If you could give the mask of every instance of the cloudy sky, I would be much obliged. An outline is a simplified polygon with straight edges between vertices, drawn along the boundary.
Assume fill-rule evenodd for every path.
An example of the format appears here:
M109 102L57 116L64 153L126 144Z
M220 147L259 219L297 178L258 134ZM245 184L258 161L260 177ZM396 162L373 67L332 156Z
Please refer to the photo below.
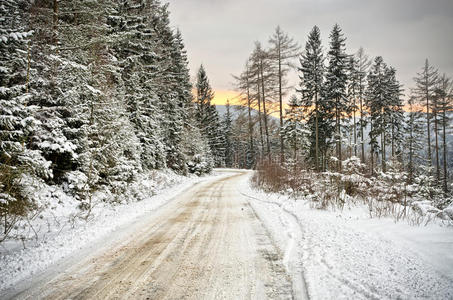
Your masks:
M192 75L201 63L205 65L212 85L219 95L234 88L231 74L239 74L256 41L260 41L265 44L277 25L304 46L310 29L315 25L320 27L324 43L324 48L328 48L328 35L333 25L337 23L341 26L347 39L346 43L347 51L353 54L361 45L370 56L382 55L387 63L397 68L399 80L407 87L412 85L412 79L423 65L426 58L441 71L453 77L453 0L169 0L172 24L182 31L189 57Z

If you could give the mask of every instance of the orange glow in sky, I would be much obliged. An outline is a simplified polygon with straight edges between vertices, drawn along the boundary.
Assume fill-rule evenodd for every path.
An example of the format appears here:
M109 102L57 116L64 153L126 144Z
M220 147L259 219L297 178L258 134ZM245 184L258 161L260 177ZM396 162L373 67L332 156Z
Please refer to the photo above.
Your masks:
M240 99L240 95L237 91L229 90L215 90L215 96L211 103L217 105L226 105L228 99L230 103L230 105L245 105L245 103L241 103ZM278 105L274 104L273 105L267 104L266 103L267 109L271 115L278 118L279 116ZM290 107L285 103L284 104L284 110Z
M215 96L211 103L215 105L226 105L228 99L230 101L230 105L239 105L241 104L239 100L239 93L235 91L229 90L215 90Z

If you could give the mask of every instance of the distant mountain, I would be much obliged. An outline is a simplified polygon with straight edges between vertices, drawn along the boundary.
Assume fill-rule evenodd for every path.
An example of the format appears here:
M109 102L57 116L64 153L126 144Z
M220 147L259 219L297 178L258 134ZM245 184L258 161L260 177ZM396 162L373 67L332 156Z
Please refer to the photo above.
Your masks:
M242 113L248 114L247 113L247 108L242 106L236 105L230 105L230 111L233 117L233 119L235 119ZM226 114L226 105L216 105L216 109L222 119L225 114ZM252 109L252 116L256 116L258 115L258 111L254 109ZM278 120L279 119L271 115L270 117L269 115L269 119L276 120Z

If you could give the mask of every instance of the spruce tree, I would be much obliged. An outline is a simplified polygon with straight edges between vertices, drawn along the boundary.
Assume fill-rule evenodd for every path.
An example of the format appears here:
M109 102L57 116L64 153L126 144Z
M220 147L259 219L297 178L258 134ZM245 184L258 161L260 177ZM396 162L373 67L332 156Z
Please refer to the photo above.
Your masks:
M34 200L32 196L24 193L24 176L47 178L54 176L49 169L50 163L44 159L39 151L31 149L31 142L40 123L33 116L36 108L31 101L33 96L29 91L30 71L31 73L30 43L33 32L29 26L29 18L28 11L31 3L27 1L10 0L5 2L0 5L1 18L0 23L0 215L5 236L9 233L18 217L26 214L32 205Z
M423 148L424 143L422 142L424 135L424 129L423 112L417 108L417 99L415 95L410 95L408 102L408 110L405 124L406 124L404 132L406 136L404 145L406 150L405 152L406 156L406 167L408 175L408 182L413 183L417 169L422 157L420 152Z
M359 48L355 55L355 60L356 64L355 71L355 79L357 82L357 87L356 96L359 102L358 104L360 113L359 130L360 141L361 147L361 162L364 163L365 161L365 137L364 130L367 125L366 118L365 99L366 83L366 79L371 63L370 59L368 57L364 52L363 48Z
M327 149L326 140L330 138L330 132L327 127L326 112L327 107L323 97L321 97L323 86L325 69L321 43L320 30L315 25L309 34L307 44L306 42L305 50L300 59L301 68L299 68L300 76L300 89L302 104L306 109L308 122L314 130L311 135L312 142L311 144L313 148L311 152L314 156L315 168L319 172L323 164L320 160L320 152L325 153Z
M370 130L369 134L370 138L370 147L371 169L372 174L374 174L375 160L376 155L381 151L381 152L386 150L381 148L386 144L384 143L378 144L379 137L384 137L385 129L384 110L386 106L387 88L385 80L385 71L387 67L381 56L375 57L375 59L367 78L366 105L368 107L370 115ZM385 164L384 160L381 164Z
M344 117L350 114L351 110L350 100L347 98L346 87L348 77L347 72L349 58L345 51L345 44L346 38L344 38L341 28L336 24L332 30L330 37L330 48L327 55L328 61L326 72L325 96L331 103L335 124L336 153L338 161L338 170L341 170L342 152L342 122L348 121Z
M234 153L232 137L233 123L233 118L230 105L229 100L227 100L226 108L226 112L223 118L222 126L222 130L224 135L224 140L225 146L224 144L225 152L225 166L231 168L233 165L233 155Z
M291 97L289 104L289 108L286 114L285 123L281 132L283 139L290 149L291 149L293 162L297 164L299 161L299 153L303 153L310 148L310 139L307 137L312 133L308 130L307 125L304 121L304 111L303 107L297 97Z
M211 87L204 67L201 65L197 74L196 87L197 94L196 95L196 118L203 134L208 141L211 152L214 158L215 166L218 167L225 165L225 158L224 137L222 133L220 119L214 104L213 106L210 101L215 97Z

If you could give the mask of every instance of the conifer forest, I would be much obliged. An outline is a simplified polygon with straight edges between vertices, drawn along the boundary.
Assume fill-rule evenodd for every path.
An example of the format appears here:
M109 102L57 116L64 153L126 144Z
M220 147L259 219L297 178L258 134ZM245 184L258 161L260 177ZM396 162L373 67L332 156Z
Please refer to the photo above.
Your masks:
M294 36L269 19L274 29L263 39L249 35L250 45L230 45L234 48L251 46L240 70L228 73L233 96L222 102L212 80L216 66L198 60L193 70L184 36L192 28L176 27L172 17L172 1L154 0L1 0L0 13L0 298L29 299L75 298L90 299L245 299L330 299L338 296L351 299L448 299L453 297L453 127L453 78L448 66L435 65L437 52L420 59L409 84L404 84L391 56L349 46L349 33L342 28L341 18L331 21L329 32L315 25L300 27ZM219 11L229 4L207 3Z

